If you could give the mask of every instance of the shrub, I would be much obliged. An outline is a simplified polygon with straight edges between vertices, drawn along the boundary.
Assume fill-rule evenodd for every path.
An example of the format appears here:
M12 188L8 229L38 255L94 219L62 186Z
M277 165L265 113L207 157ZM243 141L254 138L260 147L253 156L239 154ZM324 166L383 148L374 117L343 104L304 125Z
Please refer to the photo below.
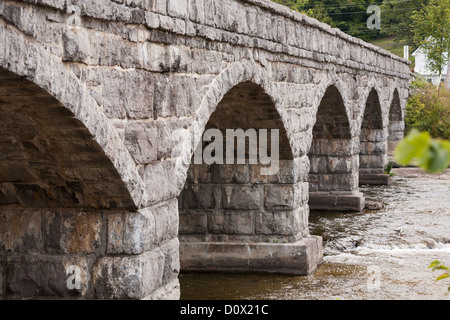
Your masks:
M434 86L432 86L422 81L412 83L412 89L413 93L408 102L406 108L406 116L405 120L406 124L406 132L408 132L412 129L415 128L421 131L425 131L430 133L432 137L450 139L450 90L442 86L439 93Z

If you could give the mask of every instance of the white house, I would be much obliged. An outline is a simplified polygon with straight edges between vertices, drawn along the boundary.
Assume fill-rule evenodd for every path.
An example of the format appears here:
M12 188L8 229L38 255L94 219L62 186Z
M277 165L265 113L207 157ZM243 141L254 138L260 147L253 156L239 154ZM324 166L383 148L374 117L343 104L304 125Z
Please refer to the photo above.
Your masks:
M412 54L415 58L415 67L414 71L422 76L435 85L437 85L439 81L439 77L438 73L430 71L427 67L427 58L425 53L421 46ZM441 82L445 82L446 78L448 75L448 62L444 67L441 77Z

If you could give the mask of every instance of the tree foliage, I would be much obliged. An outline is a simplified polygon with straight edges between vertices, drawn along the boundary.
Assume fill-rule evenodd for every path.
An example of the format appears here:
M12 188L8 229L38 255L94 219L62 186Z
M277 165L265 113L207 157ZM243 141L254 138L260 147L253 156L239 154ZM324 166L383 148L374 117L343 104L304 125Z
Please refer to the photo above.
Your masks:
M367 19L371 16L367 12L367 8L372 4L376 4L376 1L354 0L273 0L273 1L287 6L294 10L298 11L312 17L333 27L338 28L351 35L359 37L365 40L379 36L380 34L379 30L369 30L367 27ZM377 4L381 4L379 0Z
M429 4L413 14L411 18L413 22L412 27L414 36L414 40L417 46L421 46L427 56L427 68L432 71L436 72L441 76L445 65L448 61L449 57L450 43L450 0L430 0Z
M421 9L428 4L429 0L404 0L400 1L392 0L384 0L381 6L380 6L382 14L381 34L387 36L402 36L409 39L411 42L413 39L413 34L411 31L411 26L413 22L412 17L415 11Z

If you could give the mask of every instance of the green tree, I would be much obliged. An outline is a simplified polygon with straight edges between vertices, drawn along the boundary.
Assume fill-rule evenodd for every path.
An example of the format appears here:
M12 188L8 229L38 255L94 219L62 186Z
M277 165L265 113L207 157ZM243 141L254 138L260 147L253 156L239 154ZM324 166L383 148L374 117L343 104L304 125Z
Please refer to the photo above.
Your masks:
M439 74L439 78L441 78L445 64L448 62L448 58L450 47L450 0L431 0L429 4L425 6L419 11L415 11L412 17L413 24L412 25L414 36L414 40L417 46L421 46L428 58L427 68Z
M410 0L406 1L384 0L380 7L382 15L381 34L388 36L401 36L413 42L413 34L411 31L411 26L413 22L412 17L415 11L428 4L429 0Z

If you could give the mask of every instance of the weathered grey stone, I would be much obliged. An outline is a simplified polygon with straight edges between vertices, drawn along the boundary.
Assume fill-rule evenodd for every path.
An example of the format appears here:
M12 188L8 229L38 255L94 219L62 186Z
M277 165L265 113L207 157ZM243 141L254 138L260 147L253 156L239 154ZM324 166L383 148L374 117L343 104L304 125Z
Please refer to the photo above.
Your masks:
M250 235L254 234L254 213L250 211L224 211L223 215L224 225L224 233L234 235L232 234L245 235Z
M125 144L128 149L133 156L135 160L138 164L145 164L152 163L157 160L158 144L158 135L157 128L155 123L147 122L129 122L125 129Z
M100 299L140 299L144 298L163 285L163 281L165 260L164 253L159 249L135 256L115 257L105 257L100 259L93 268L93 280L95 298Z
M78 212L72 211L64 212L50 211L43 214L43 223L44 227L43 234L45 248L47 252L52 253L81 254L91 254L96 253L100 246L103 223L102 214L97 212Z
M0 4L0 206L4 206L0 227L0 255L6 280L2 294L7 298L61 297L179 299L177 235L184 232L183 239L205 242L191 247L218 253L213 264L202 260L206 251L189 251L203 268L222 266L249 271L312 272L322 256L317 240L289 247L302 237L308 238L308 183L312 191L349 192L350 196L325 198L331 209L360 207L364 200L357 195L359 175L381 175L387 162L387 154L403 136L405 107L410 79L409 63L395 55L269 1L206 0L134 0L96 1L29 0L21 2L11 1ZM197 140L205 128L232 129L280 129L279 171L272 175L262 175L262 163L216 166L190 165L193 150L188 142L192 133ZM72 292L62 286L68 264L81 264L84 273L83 289ZM243 260L239 255L248 253L250 242L259 242L265 236L272 241L288 241L289 246L261 246ZM186 129L185 143L179 146L171 134L178 129ZM238 246L227 246L227 241L239 242ZM183 188L188 191L176 200Z
M11 209L9 210L3 210L0 216L0 251L11 252L39 252L42 246L42 232L41 228L42 222L40 211L35 211L15 210Z
M392 177L388 174L360 174L359 180L359 184L362 185L384 185L388 186L392 184L394 182L393 181Z
M364 209L365 205L365 199L363 194L359 192L346 193L338 192L311 192L309 195L309 206L311 210L324 211L360 212Z
M87 36L87 32L83 29L75 30L67 29L63 35L63 40L64 52L63 59L67 61L82 62L88 57L89 51L89 40Z
M88 286L86 277L87 265L86 260L82 258L73 258L60 256L46 255L39 256L33 255L25 255L21 256L12 256L7 258L6 265L8 271L6 279L6 287L8 294L12 297L17 297L28 298L40 296L49 298L76 297L80 297L85 293ZM70 289L67 284L70 275L66 274L66 270L69 265L75 265L79 266L82 272L81 276L81 289Z
M227 270L241 272L247 272L251 271L256 272L281 273L301 275L308 275L314 272L322 260L322 239L319 237L308 237L293 243L235 243L231 242L227 243L202 243L196 242L180 243L181 266L183 270L200 271L216 271ZM277 252L276 257L272 252Z
M133 213L135 212L125 213L121 212L117 213L107 213L108 224L108 228L107 232L108 236L107 252L110 254L141 254L149 250L153 246L155 239L155 217L147 209L142 212Z
M266 186L265 189L264 205L267 210L272 210L276 209L281 210L293 210L297 204L293 201L295 200L294 194L294 190L293 186L282 186L272 185L270 186Z
M260 205L260 198L261 200L260 190L258 187L236 186L231 186L227 187L224 187L222 191L222 200L224 209L250 210L254 209L258 209Z
M302 225L302 212L301 208L296 208L295 210L287 211L282 211L260 212L256 217L256 224L255 231L257 234L268 235L297 236L305 226Z
M4 298L4 294L5 274L4 269L2 263L0 263L0 300L3 300Z
M183 210L180 214L180 223L179 234L206 234L208 221L209 221L207 213L205 210L198 211L190 210Z

